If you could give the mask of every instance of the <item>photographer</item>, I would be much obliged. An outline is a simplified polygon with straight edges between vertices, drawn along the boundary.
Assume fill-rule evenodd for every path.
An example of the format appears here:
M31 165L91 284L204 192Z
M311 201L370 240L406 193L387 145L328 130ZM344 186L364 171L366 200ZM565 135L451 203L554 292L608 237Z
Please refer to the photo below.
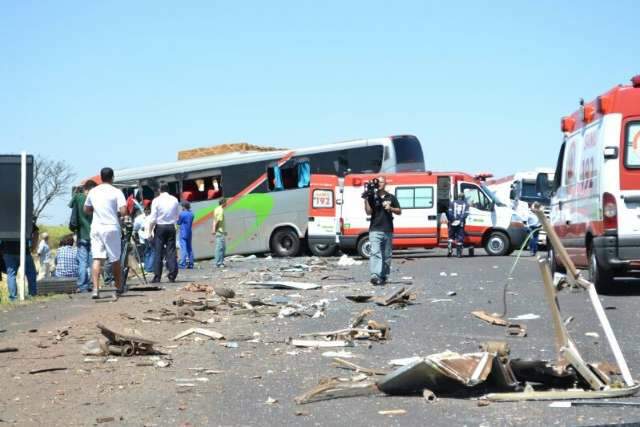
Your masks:
M400 215L401 211L400 206L395 196L385 191L386 181L384 177L380 177L366 184L366 190L363 194L365 212L371 216L369 231L369 239L371 247L371 254L369 262L371 277L370 281L374 286L383 285L386 281L390 273L392 250L393 226L393 214Z

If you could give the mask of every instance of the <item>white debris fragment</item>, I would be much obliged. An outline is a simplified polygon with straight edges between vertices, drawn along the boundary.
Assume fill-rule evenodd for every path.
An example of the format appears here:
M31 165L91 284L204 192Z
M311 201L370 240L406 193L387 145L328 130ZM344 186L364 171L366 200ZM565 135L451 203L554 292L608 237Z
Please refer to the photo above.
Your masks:
M447 277L447 273L445 272L440 272L440 276L445 277Z
M267 397L269 398L265 401L265 404L270 405L272 405L278 402L278 400L271 397Z
M453 272L455 273L450 273L450 277L457 277L458 275L458 273Z
M527 313L527 314L520 315L516 317L509 318L509 320L534 320L540 318L540 315L535 314L531 313Z
M589 332L585 333L585 337L586 336L594 338L599 338L599 334L596 332Z
M405 366L415 362L422 359L421 357L415 356L414 357L395 359L388 362L389 365L396 366Z
M343 254L338 261L337 265L340 266L348 266L361 265L363 261L356 260L352 258L345 254Z
M333 358L354 358L359 356L347 351L327 351L322 353L323 358L324 357Z

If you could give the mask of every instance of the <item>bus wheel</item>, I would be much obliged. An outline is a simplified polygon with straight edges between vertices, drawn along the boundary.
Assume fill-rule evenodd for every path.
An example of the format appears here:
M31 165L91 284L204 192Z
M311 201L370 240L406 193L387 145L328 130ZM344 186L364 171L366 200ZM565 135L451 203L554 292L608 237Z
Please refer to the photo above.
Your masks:
M299 252L301 244L300 240L296 232L290 228L283 228L276 231L271 238L271 249L275 256L282 257L289 257L296 256Z
M508 253L510 248L510 244L508 236L504 233L499 231L492 231L488 236L485 242L484 248L487 253L492 256L503 256Z
M359 239L357 246L357 251L358 255L364 258L369 258L371 255L371 244L368 236L363 236L363 237Z
M309 249L313 255L321 257L326 257L334 255L337 249L337 244L325 244L317 243L315 244L309 244Z
M591 250L589 260L589 277L591 282L594 283L596 289L598 293L603 294L609 294L612 290L613 277L610 271L604 270L597 261L597 257L595 251Z

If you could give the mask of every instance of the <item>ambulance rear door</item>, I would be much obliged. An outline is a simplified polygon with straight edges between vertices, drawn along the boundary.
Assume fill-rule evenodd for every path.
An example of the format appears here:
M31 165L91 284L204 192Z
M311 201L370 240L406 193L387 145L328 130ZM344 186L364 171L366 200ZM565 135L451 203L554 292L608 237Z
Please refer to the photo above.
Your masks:
M308 235L310 240L335 243L337 234L339 231L339 219L337 213L337 208L339 201L339 188L338 177L331 175L312 175L310 185Z

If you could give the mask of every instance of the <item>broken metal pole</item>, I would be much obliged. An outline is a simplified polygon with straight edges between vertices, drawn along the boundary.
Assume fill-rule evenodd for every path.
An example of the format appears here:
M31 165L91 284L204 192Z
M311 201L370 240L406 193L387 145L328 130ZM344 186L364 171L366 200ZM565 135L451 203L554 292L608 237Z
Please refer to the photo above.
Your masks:
M597 292L593 283L582 278L561 242L555 230L550 224L540 207L540 204L535 203L532 210L539 219L551 242L552 246L556 251L567 271L572 281L587 289L591 301L599 321L602 327L620 370L625 383L629 388L635 384L618 342L600 301Z
M541 272L545 293L551 312L555 335L555 341L556 353L560 359L561 357L561 349L569 346L569 339L568 334L561 317L558 306L557 298L550 269L547 260L540 257L538 260L538 264ZM562 362L562 360L558 360L558 362Z

